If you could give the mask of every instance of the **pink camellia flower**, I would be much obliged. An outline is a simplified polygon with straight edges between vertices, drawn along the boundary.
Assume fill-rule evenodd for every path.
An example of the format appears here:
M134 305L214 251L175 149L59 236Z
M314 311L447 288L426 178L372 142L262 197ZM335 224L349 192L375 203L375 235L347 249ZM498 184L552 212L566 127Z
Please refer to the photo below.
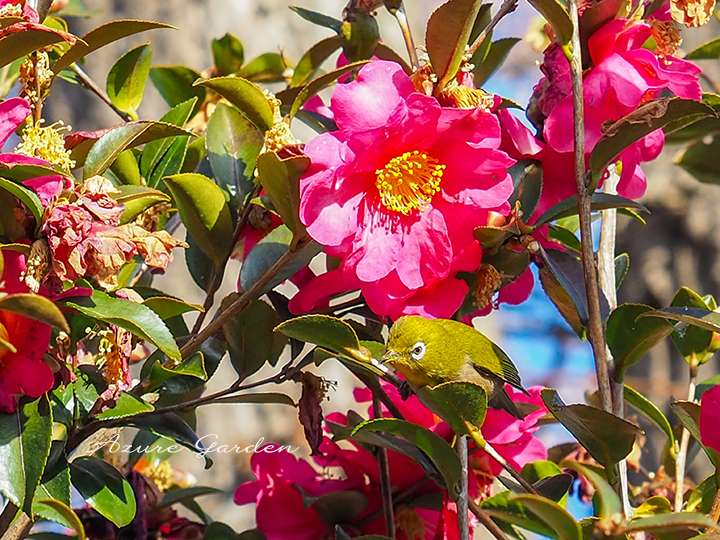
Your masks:
M394 318L409 313L443 317L453 315L469 290L466 283L455 275L461 271L472 271L480 265L480 244L473 238L473 228L486 223L489 210L507 212L513 185L507 169L515 162L499 149L501 136L497 117L480 109L466 110L441 107L437 101L416 91L411 81L398 64L375 59L361 69L355 81L337 86L330 107L339 130L314 137L304 148L312 163L301 182L300 216L311 237L324 246L327 254L343 259L336 279L348 281L344 291L359 286L373 312ZM317 299L312 296L298 303L312 306Z
M660 97L664 91L685 99L700 99L699 68L692 63L667 55L660 55L642 47L652 33L652 25L646 22L615 19L606 23L592 34L588 42L588 46L592 65L583 76L586 147L588 155L603 135L607 126L633 111L640 105ZM503 149L518 159L532 158L542 160L544 175L543 195L537 209L538 214L576 192L573 168L573 111L570 72L567 60L558 45L552 45L545 51L545 60L541 68L545 76L535 87L531 115L536 124L542 124L542 140L536 140L521 123L507 111L499 111L505 134ZM618 155L616 168L619 175L618 193L630 198L642 197L646 188L646 178L639 164L656 159L664 146L664 133L658 130L631 145Z
M51 335L51 327L47 325L9 311L0 310L0 412L11 413L15 411L18 399L23 396L38 397L51 389L54 383L54 378L51 368L42 358L48 349ZM29 289L22 281L22 276L25 269L25 256L19 252L10 250L2 250L2 259L4 263L4 271L0 285L0 295L9 294L28 293Z
M702 395L700 410L700 420L699 424L702 444L720 453L720 385L716 385Z

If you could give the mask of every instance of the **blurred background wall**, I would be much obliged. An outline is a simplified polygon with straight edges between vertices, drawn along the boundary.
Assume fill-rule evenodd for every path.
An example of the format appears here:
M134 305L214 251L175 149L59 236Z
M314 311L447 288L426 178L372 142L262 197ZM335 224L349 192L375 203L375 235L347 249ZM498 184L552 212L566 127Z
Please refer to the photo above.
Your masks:
M87 72L102 85L115 58L144 41L153 43L153 64L184 64L201 71L211 65L210 40L230 31L243 41L246 59L268 51L282 51L294 61L310 46L330 34L327 30L308 24L288 9L287 0L85 0L96 13L91 19L71 19L71 30L79 35L107 20L124 17L160 20L174 25L178 29L146 33L100 50L87 59ZM716 208L719 187L702 185L670 163L675 150L669 146L661 159L646 168L650 186L645 202L652 212L646 227L621 217L618 252L627 251L631 258L631 271L620 293L620 300L646 303L657 306L667 305L681 283L704 293L720 294L720 218ZM517 361L527 383L557 386L567 401L582 400L584 391L593 385L591 357L586 343L579 343L537 288L526 305L507 309L475 323L486 332L496 337ZM261 437L306 448L294 411L277 405L208 406L199 412L202 434L218 434L226 444L252 444ZM200 483L227 490L227 496L205 499L209 514L242 530L254 525L254 509L232 505L232 489L251 476L248 467L249 455L216 455L214 468L204 472L202 461L188 454L177 457L178 468L191 472ZM632 370L632 383L664 407L669 395L684 400L687 372L668 341ZM96 129L117 124L117 118L100 102L80 88L62 83L49 101L48 120L67 119L75 129ZM539 75L537 64L541 56L525 41L516 46L502 71L491 80L488 89L525 104ZM204 295L190 280L181 255L154 284L167 292L201 304ZM325 406L326 412L352 407L352 388L358 383L333 361L323 365L322 375L338 383ZM441 0L407 0L406 7L418 41L422 40L424 22ZM504 21L495 36L524 36L535 14L524 2L518 14ZM379 14L383 40L399 51L403 50L402 40L393 19L382 9ZM157 119L167 108L150 84L140 117ZM303 7L339 16L344 4L343 0L295 0ZM211 390L224 388L234 373L229 366L222 366L210 385ZM718 29L716 20L703 30L694 33L686 48L708 39ZM227 271L224 293L233 291L238 269L236 264ZM651 435L647 449L657 456L658 446ZM294 397L299 393L292 383L281 389ZM707 374L717 368L713 361L704 368ZM555 440L563 434L553 433L548 437Z

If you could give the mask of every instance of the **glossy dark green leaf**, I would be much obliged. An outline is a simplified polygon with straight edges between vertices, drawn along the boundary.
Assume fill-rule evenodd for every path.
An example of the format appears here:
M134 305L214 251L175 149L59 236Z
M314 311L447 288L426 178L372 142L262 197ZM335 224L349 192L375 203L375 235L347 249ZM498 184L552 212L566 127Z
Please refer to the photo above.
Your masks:
M300 59L294 69L290 84L291 87L297 87L305 84L316 74L323 63L335 52L341 47L342 43L340 36L333 36L322 40L311 47L305 53Z
M671 424L663 412L651 401L646 397L636 390L626 384L624 387L624 398L626 402L658 426L665 434L668 438L671 450L674 454L676 450L677 442Z
M171 199L167 194L161 191L140 185L121 185L116 188L119 193L113 194L113 198L120 204L124 206L123 212L120 218L120 223L122 224L131 222L144 211L158 203L168 203Z
M574 301L562 285L554 276L553 272L546 266L539 269L540 279L543 289L547 295L569 326L575 331L577 335L583 337L585 333L584 324L580 317Z
M559 504L537 495L525 494L520 495L514 495L511 500L524 506L530 511L546 523L554 532L558 540L581 540L582 536L579 525L571 515L563 508Z
M37 225L41 223L44 210L41 202L38 196L31 190L22 185L0 177L0 190L6 191L19 200L30 212L35 219Z
M481 64L477 65L473 72L474 76L474 84L479 87L481 86L500 68L512 49L522 39L518 38L501 38L491 43L490 47Z
M15 413L0 414L0 461L3 465L0 469L0 493L26 513L30 513L34 494L41 479L50 451L52 431L52 411L47 397L43 397L19 405Z
M160 436L168 438L176 442L180 445L194 452L203 453L205 449L201 440L192 428L188 425L186 421L177 414L172 413L166 413L149 415L136 418L131 416L123 420L123 424L132 427L145 430ZM206 468L213 463L205 455Z
M488 397L483 388L476 384L469 382L460 382L451 381L431 387L427 386L416 390L418 395L425 405L429 407L446 420L456 433L469 433L474 432L480 436L480 429L485 421L488 405Z
M64 35L49 28L44 29L36 28L28 28L21 31L10 33L0 39L0 68L6 66L16 60L36 50L58 43L65 41Z
M17 182L21 182L30 179L42 176L50 176L57 175L69 177L67 172L49 165L26 164L16 163L0 163L0 177Z
M720 36L701 45L685 55L684 60L697 60L716 59L720 58Z
M47 519L72 528L76 526L73 522L73 516L68 514L62 507L57 508L41 503L49 500L61 503L69 507L71 503L71 487L69 465L65 458L61 457L53 459L51 446L51 453L45 470L35 493L32 508L33 513Z
M170 124L151 121L138 121L125 124L106 133L94 143L85 160L83 174L86 179L94 176L103 174L123 151L158 139L180 136L192 136L192 133Z
M622 304L611 313L607 321L607 329L606 334L607 342L616 364L616 380L622 380L625 371L632 365L642 359L647 352L659 342L673 332L673 326L663 319L647 318L638 318L641 314L652 311L652 307L640 304Z
M241 41L231 33L227 33L219 39L213 39L211 43L211 48L215 67L220 75L229 75L238 72L242 67L244 63L244 48Z
M127 526L133 519L136 511L136 502L132 487L113 466L95 457L79 457L70 464L72 483L86 502L99 513L119 527Z
M433 70L438 75L438 88L443 88L458 72L477 16L482 2L478 0L448 0L433 12L427 24L425 39L426 47Z
M555 390L546 389L541 392L543 400L548 409L553 415L585 448L595 459L607 469L612 467L627 456L632 450L636 439L642 431L636 425L603 410L584 404L565 405Z
M52 521L59 523L64 526L74 530L77 535L72 538L75 540L84 540L87 538L82 521L69 504L53 499L43 499L35 502L34 508L51 517L42 516ZM28 538L35 538L34 535ZM61 538L68 538L66 535Z
M143 183L137 159L133 150L129 149L122 152L118 155L114 162L110 167L110 170L121 186L124 185L141 186Z
M144 299L146 300L142 303L151 309L163 320L170 319L191 312L203 311L203 306L196 304L192 304L183 300L173 297L157 295Z
M257 159L264 143L264 135L259 129L234 107L219 103L212 115L208 123L205 141L208 159L216 182L230 193L232 202L235 206L240 204L244 198L254 188L253 177Z
M150 404L130 394L122 392L113 407L107 409L95 416L96 420L108 420L122 418L148 412L153 411L154 407Z
M290 6L290 9L296 13L301 17L311 23L339 32L342 22L339 20L330 16L297 6Z
M530 0L530 4L539 12L552 27L555 32L558 41L561 45L570 42L572 35L573 25L565 7L559 0Z
M108 73L106 87L108 96L114 105L122 111L134 114L142 101L146 84L150 70L152 55L152 49L150 44L144 44L132 49L117 60Z
M583 464L576 461L564 461L561 465L574 470L584 477L595 488L595 495L594 497L597 515L602 522L610 523L619 516L622 515L622 504L616 491L601 474L589 466Z
M700 407L697 403L689 401L676 401L671 404L671 409L682 425L698 442L701 442L701 435L699 426L700 414Z
M675 158L674 162L701 182L705 183L716 184L720 184L720 169L715 158L720 150L720 137L716 135L707 140L702 138L684 148Z
M91 297L79 297L67 301L66 305L89 317L124 328L139 337L154 344L169 357L175 360L180 360L180 353L176 343L167 327L157 314L145 305L119 298L112 297L101 291L95 290Z
M150 367L146 378L142 383L142 391L146 392L150 392L155 390L164 384L170 379L174 377L192 377L201 381L206 381L208 377L204 361L204 356L201 352L197 352L176 365L158 360L154 361Z
M296 407L297 405L294 400L290 397L288 395L276 392L259 392L257 393L253 393L228 396L220 398L211 402L211 404L223 403L240 404L277 404L286 405L292 407Z
M326 315L315 314L301 316L286 321L277 326L275 330L290 338L313 344L333 352L353 356L361 347L355 330L346 322L340 319Z
M208 88L219 94L240 110L249 120L263 132L267 131L274 123L273 111L262 89L253 83L240 77L228 76L214 78L197 82L198 85Z
M299 156L281 160L275 152L265 152L258 160L258 180L265 189L273 205L285 224L293 233L293 245L305 236L305 228L299 217L300 197L300 178L310 165L310 160L305 156Z
M630 257L628 253L621 253L615 257L615 281L616 289L619 289L628 273L630 268Z
M183 173L167 177L163 180L171 193L179 211L183 223L201 250L216 263L224 260L232 246L233 225L229 207L222 190L210 179L200 174L194 173Z
M289 117L293 119L302 107L310 98L331 85L344 75L366 64L367 60L362 60L357 62L351 63L336 69L317 78L308 83L300 89L293 101L289 113Z
M442 474L450 496L454 501L459 494L461 471L460 463L456 453L445 440L432 432L420 426L399 419L377 419L364 422L355 427L351 434L354 436L363 431L367 431L392 434L398 436L422 450Z
M552 539L555 535L553 529L521 503L513 500L514 493L511 491L503 491L495 495L489 497L480 503L483 510L491 517L495 520L505 524L517 526Z
M269 304L261 300L256 300L241 312L229 319L223 327L225 337L230 355L231 362L240 379L244 379L256 372L267 362L274 366L287 343L287 339L281 334L274 332L274 328L281 322L280 316ZM238 297L237 293L233 293L224 299L222 305L226 306Z
M590 166L595 184L600 178L606 169L620 152L638 140L657 129L664 128L672 122L674 129L678 129L704 117L713 117L717 116L712 108L698 101L675 98L662 98L640 106L634 111L619 120L605 130L604 135L595 146L590 156Z
M194 486L186 488L174 488L165 492L162 499L158 505L162 507L168 507L182 501L208 495L218 495L224 493L222 490L216 488L204 486Z
M68 67L88 54L124 37L153 29L168 28L175 28L170 25L160 22L137 20L124 20L120 19L111 21L92 30L82 37L82 41L78 41L63 54L52 66L52 70L57 73Z
M689 512L678 512L670 514L663 514L647 517L642 517L631 520L625 528L625 532L632 535L641 532L648 532L654 536L671 532L682 532L686 534L692 534L691 530L699 532L705 530L715 531L716 533L720 530L717 523L704 514Z
M591 206L592 211L596 211L614 208L627 208L635 210L639 212L649 213L646 207L635 201L616 195L600 192L592 193ZM542 214L534 224L539 226L561 218L577 215L578 211L577 206L577 196L573 195L552 207Z
M199 73L185 66L173 65L166 66L156 66L151 69L150 74L151 80L163 99L170 107L174 107L194 98L198 99L193 108L192 115L196 114L205 100L206 94L206 89L201 86L195 86L194 83L201 77Z
M285 225L281 225L272 231L259 242L251 251L246 258L241 268L240 277L240 286L241 290L247 290L288 251L294 235ZM267 292L293 275L302 268L306 267L312 258L320 252L318 244L311 242L298 252L291 262L286 265L268 283L262 291Z
M288 68L287 62L283 55L279 53L264 53L249 61L240 71L240 76L253 82L261 82L268 83L285 81Z
M55 327L56 327L69 333L70 329L64 316L58 307L50 300L40 295L29 293L17 293L0 297L0 310L10 311Z

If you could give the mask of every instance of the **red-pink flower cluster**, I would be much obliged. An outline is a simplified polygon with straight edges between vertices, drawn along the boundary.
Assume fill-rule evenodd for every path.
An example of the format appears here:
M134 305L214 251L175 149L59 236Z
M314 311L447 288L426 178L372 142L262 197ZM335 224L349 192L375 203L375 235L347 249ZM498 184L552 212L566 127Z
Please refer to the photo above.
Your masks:
M237 505L255 503L258 528L268 540L316 540L331 537L332 527L321 504L314 504L338 492L350 492L364 498L365 504L357 515L343 526L351 535L383 533L384 525L381 511L380 474L376 457L362 445L341 446L325 436L318 454L308 461L296 457L287 451L259 452L252 456L251 466L256 479L240 485L234 495ZM459 538L455 505L427 475L423 468L407 456L394 451L388 451L388 458L393 491L417 498L436 494L443 504L427 507L398 503L395 512L399 540L447 540ZM518 471L526 463L548 456L545 447L534 435L538 428L538 419L547 413L537 388L532 388L528 396L509 388L512 399L538 407L521 421L502 411L491 409L482 430L485 437ZM404 402L394 386L384 383L383 387L407 421L417 424L450 441L454 438L450 427L423 405L414 395ZM477 499L487 497L492 480L500 471L500 465L478 448L472 448L470 458L470 495ZM327 416L327 421L342 426L348 426L347 415L334 413ZM354 394L356 401L366 403L372 398L368 389L357 389Z

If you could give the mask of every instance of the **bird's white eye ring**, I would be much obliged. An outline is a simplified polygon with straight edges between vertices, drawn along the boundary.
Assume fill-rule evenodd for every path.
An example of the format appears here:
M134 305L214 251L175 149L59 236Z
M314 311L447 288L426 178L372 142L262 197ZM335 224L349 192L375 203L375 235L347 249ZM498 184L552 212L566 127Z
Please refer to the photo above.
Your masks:
M420 341L415 344L411 350L410 355L414 360L419 361L423 358L426 352L426 346L424 342Z

